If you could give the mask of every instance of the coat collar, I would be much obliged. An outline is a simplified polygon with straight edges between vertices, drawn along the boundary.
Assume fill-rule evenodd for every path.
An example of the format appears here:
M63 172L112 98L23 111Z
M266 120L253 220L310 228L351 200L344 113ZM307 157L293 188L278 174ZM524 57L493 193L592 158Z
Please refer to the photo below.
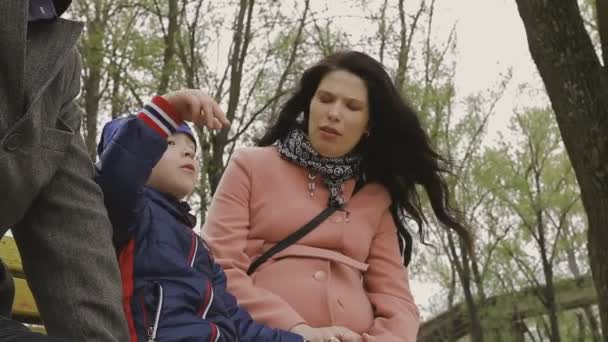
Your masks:
M162 193L152 188L146 187L145 189L146 193L151 199L151 200L159 205L165 209L173 216L181 222L187 225L188 227L193 228L196 226L196 216L190 214L191 207L184 201L180 201L176 199L172 196Z
M25 45L27 29L28 7L28 2L21 0L2 0L0 3L0 131L2 131L12 124L11 120L13 113L21 113L23 106L23 92L25 57L26 52Z
M38 21L29 23L27 35L26 60L26 67L24 75L24 84L26 107L26 113L28 108L40 95L41 91L45 89L57 75L65 63L68 56L73 53L83 27L82 23L66 20L60 18L53 21ZM75 70L67 70L66 79L71 80L74 76L74 72L80 72L79 68Z
M60 19L49 21L37 21L28 24L28 1L20 0L0 0L0 130L6 129L22 118L32 104L41 95L41 90L45 89L60 71L66 60L75 47L83 26L81 23Z

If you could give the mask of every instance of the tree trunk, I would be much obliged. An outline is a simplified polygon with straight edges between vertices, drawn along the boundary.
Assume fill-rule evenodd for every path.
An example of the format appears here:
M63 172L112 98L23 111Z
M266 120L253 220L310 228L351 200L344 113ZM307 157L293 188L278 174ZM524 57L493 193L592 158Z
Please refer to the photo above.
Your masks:
M384 63L384 58L386 43L388 39L387 33L386 16L386 11L388 3L388 0L384 0L383 7L382 5L379 23L379 38L380 42L379 53L379 58L381 63Z
M454 329L456 317L456 310L453 310L454 306L454 300L456 293L456 272L455 267L453 262L451 262L450 267L451 271L450 284L448 291L448 311L450 312L448 333L446 338L447 342L456 342L456 338L454 336Z
M601 335L599 329L598 323L594 314L591 306L589 305L583 307L584 314L589 324L592 336L592 342L601 342ZM579 268L575 252L572 248L566 248L567 258L568 265L571 272L575 278L580 278L583 276ZM565 226L565 232L566 238L570 240L569 227Z
M404 0L399 0L399 7L400 29L400 44L398 58L398 66L395 78L395 83L399 91L403 91L405 81L405 77L407 66L407 58L408 52L406 44L407 42L407 33L405 19Z
M480 319L477 304L475 301L471 287L472 283L471 284L470 268L468 264L468 258L464 249L461 249L463 254L462 261L456 251L454 240L451 235L448 234L448 241L454 264L460 278L465 300L466 309L469 316L471 341L474 342L483 342L483 330Z
M608 262L608 217L608 133L608 71L601 64L586 30L576 0L562 0L558 5L550 1L516 0L519 12L526 30L530 52L537 66L550 98L563 139L581 189L581 196L588 220L588 247L590 264L599 301L599 308L604 341L608 341ZM597 12L601 27L606 27L601 18L607 14ZM601 40L604 44L607 39L604 28ZM603 4L604 0L598 0L598 4Z
M544 233L544 229L542 229L542 221L539 221L539 235L542 264L546 285L543 290L544 303L548 311L550 326L550 342L560 342L561 340L559 329L558 314L558 310L554 285L553 278L553 268L548 257Z
M85 105L84 106L86 118L86 144L88 153L92 160L95 160L96 156L97 123L98 118L99 102L100 97L99 95L101 75L101 70L96 66L90 64L89 74L84 83L83 89Z
M550 326L549 334L551 342L560 342L561 338L559 329L558 314L558 310L555 291L553 275L553 266L549 256L549 252L547 246L543 209L541 203L543 194L541 184L541 172L543 165L538 165L539 160L535 153L535 149L530 150L532 161L532 169L534 172L535 209L536 233L536 239L539 246L542 267L545 280L545 286L543 292L543 301L548 311ZM534 145L532 142L530 146Z
M230 63L231 69L228 108L226 112L227 117L231 122L236 114L241 91L241 83L243 71L243 67L247 53L249 42L251 38L251 20L253 12L254 0L241 0L234 33L233 40L234 50L233 48ZM223 153L228 140L228 130L222 130L212 137L212 151L211 160L209 160L209 169L208 174L211 195L215 192L224 169ZM247 14L247 21L244 20Z
M399 0L398 6L399 10L400 29L399 38L400 42L398 56L398 65L395 77L395 84L399 91L402 92L406 82L406 77L412 40L414 33L416 32L418 21L425 8L425 1L421 2L420 6L414 17L408 33L407 26L405 20L406 15L404 7L404 0ZM434 1L431 6L431 17L432 15L432 10L434 6ZM432 30L429 26L427 30Z
M83 87L84 108L86 117L86 143L88 153L92 160L96 159L97 124L98 118L99 104L101 97L101 86L104 52L103 43L105 31L105 21L102 15L100 6L96 6L95 11L95 17L87 23L86 39L84 42L83 53L86 59L87 75L84 80Z
M471 273L469 262L469 260L466 249L461 242L461 248L463 267L464 265L462 280L462 284L468 313L469 313L471 325L471 337L472 342L483 342L484 338L483 329L479 315L478 304L475 300L472 290Z
M578 332L578 342L585 342L586 340L586 335L585 320L583 316L580 312L576 313Z
M174 69L173 60L176 50L176 37L178 33L178 4L177 0L169 0L169 6L168 25L166 35L164 38L165 44L163 63L158 90L158 94L165 94L168 88L171 75Z
M124 104L121 98L120 90L121 88L121 80L122 82L121 73L121 69L119 65L114 65L114 69L111 76L112 80L111 105L111 116L113 120L122 114Z

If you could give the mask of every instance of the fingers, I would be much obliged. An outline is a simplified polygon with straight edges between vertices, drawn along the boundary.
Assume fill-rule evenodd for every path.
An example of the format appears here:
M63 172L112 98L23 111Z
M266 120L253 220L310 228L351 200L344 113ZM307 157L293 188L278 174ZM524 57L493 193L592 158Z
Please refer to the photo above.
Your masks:
M201 90L197 89L183 89L163 96L174 106L184 121L191 121L200 128L206 127L210 129L222 129L230 126L230 122L227 118L227 116L220 107L218 103L211 97Z
M362 336L363 340L361 341L366 342L374 342L376 341L375 337L372 336L367 334L368 333L364 333Z
M217 129L220 129L224 127L224 125L216 118L214 118L213 121L213 127Z
M342 334L342 336L338 339L342 342L362 342L363 340L361 336L353 332L348 333Z
M217 102L214 101L213 104L214 115L217 120L225 127L229 127L230 126L230 122L227 118L227 116L222 110Z
M333 331L334 329L333 335L329 341L334 342L340 341L341 342L363 342L362 337L358 334L347 328L343 327L334 327Z
M199 93L200 109L200 114L197 116L201 118L200 119L199 126L203 127L204 125L210 129L221 129L225 127L228 127L230 123L227 119L225 113L221 109L219 105L215 101L215 100L201 92Z

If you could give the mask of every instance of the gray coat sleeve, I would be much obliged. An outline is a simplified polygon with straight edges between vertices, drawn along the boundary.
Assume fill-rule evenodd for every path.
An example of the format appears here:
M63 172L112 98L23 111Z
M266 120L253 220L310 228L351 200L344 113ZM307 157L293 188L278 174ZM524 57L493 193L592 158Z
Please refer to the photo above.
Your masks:
M63 103L56 130L65 130L64 134L71 134L69 145L65 151L47 150L46 154L56 154L61 160L57 171L51 180L41 191L27 212L24 219L13 229L15 239L21 253L24 270L49 334L69 338L75 341L129 341L128 330L121 304L121 281L115 252L112 245L112 231L103 202L101 191L93 180L94 169L80 134L81 111L75 101L80 89L80 66L76 51L66 64L64 79Z

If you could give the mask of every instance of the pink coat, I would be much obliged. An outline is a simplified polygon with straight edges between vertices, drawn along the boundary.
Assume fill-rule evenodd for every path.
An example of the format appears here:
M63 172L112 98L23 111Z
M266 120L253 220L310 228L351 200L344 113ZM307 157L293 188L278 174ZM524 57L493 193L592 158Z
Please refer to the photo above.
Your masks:
M209 209L203 232L218 262L225 268L229 289L256 320L270 326L287 330L300 323L305 323L315 327L338 325L347 327L358 333L366 332L380 341L415 342L419 323L419 313L410 291L407 270L402 264L397 241L396 228L389 210L390 198L384 187L378 184L367 184L351 199L354 186L353 179L344 184L343 193L350 216L339 210L308 235L261 266L250 278L245 271L256 257L307 222L326 207L329 191L318 176L313 198L308 192L308 170L280 158L275 147L256 147L238 150L234 153L221 180Z

